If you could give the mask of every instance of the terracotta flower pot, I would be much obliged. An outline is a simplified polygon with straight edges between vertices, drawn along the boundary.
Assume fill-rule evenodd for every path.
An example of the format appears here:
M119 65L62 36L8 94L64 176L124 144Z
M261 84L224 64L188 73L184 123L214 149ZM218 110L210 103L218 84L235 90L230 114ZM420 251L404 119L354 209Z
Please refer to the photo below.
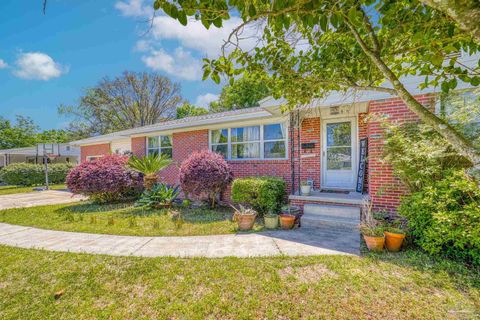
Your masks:
M269 229L274 229L278 228L278 215L275 215L269 216L268 215L264 217L264 223L266 228Z
M385 237L385 245L388 251L392 252L396 252L400 251L402 245L405 238L405 234L394 233L385 231L384 233Z
M252 214L250 215L237 214L236 217L237 222L239 231L240 230L243 231L251 230L252 229L255 222L256 215Z
M374 251L379 252L383 251L384 246L385 242L385 238L384 236L380 237L363 235L364 238L367 246L370 251Z
M293 215L282 214L278 217L280 217L280 222L282 229L288 230L293 228L295 220L296 217Z

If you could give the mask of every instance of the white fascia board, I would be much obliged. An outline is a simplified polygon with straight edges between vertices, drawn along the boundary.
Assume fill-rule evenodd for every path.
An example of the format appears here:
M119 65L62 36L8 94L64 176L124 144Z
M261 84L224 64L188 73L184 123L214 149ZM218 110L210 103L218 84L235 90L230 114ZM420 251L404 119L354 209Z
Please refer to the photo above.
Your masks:
M121 134L123 135L109 136L111 135L105 136L100 136L89 138L73 141L68 144L71 146L82 146L93 145L97 144L110 143L114 141L123 139L131 137L127 134Z
M131 134L131 137L135 137L153 135L159 133L164 133L183 132L187 131L200 130L206 127L210 128L213 126L224 126L233 123L237 123L244 122L249 120L253 120L262 121L262 119L267 119L272 117L271 113L265 110L261 110L253 113L249 113L237 115L228 116L220 118L212 118L194 121L187 123L175 123L168 125L159 126L154 128L147 128L143 130L139 127L136 132Z

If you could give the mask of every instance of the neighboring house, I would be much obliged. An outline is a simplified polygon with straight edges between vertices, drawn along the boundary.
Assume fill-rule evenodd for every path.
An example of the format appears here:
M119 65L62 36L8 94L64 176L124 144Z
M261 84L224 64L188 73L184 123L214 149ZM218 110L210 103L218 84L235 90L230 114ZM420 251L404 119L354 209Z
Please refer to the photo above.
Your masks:
M208 149L223 154L232 168L235 177L256 176L279 176L287 182L290 202L298 205L311 204L330 204L346 206L360 206L365 198L370 198L375 208L395 211L400 201L400 197L408 191L393 174L391 166L383 161L383 130L380 118L399 123L418 120L417 116L407 108L401 100L384 93L373 92L368 94L355 95L333 94L326 99L315 101L299 110L284 114L279 110L283 102L267 98L260 102L260 107L199 116L165 122L72 142L81 147L81 161L86 161L106 154L131 152L140 157L150 153L162 153L172 157L173 163L159 173L160 180L170 184L178 184L178 165L194 151ZM368 139L368 152L363 193L356 192L360 153L359 147L360 139ZM426 107L435 110L438 103L435 92L420 93L416 88L417 84L413 82L408 84L409 90L417 90L416 99ZM310 196L298 195L300 181L310 181L316 191ZM376 116L366 121L368 115ZM228 199L229 190L224 196Z
M20 148L6 149L0 150L0 168L1 168L12 163L17 163L21 162L42 164L44 160L44 154L51 154L56 156L48 159L49 163L72 163L76 164L80 162L80 149L78 146L74 146L67 143L63 143L61 144L40 144L36 146Z

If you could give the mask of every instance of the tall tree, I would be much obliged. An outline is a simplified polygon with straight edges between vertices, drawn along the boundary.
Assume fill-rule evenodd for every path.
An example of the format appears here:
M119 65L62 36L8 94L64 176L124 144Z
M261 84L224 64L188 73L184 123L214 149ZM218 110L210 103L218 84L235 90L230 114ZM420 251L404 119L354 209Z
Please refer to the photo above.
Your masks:
M15 123L13 125L10 121L0 117L0 149L4 149L26 147L35 145L37 142L37 137L36 135L39 128L33 121L31 118L17 115Z
M201 107L197 107L187 102L184 102L184 104L177 108L176 113L176 118L179 119L193 116L197 116L207 114L209 113L209 111Z
M290 107L310 102L312 98L323 97L333 90L347 90L352 89L385 92L402 99L409 109L448 140L459 153L470 159L476 168L480 170L480 153L464 136L446 121L421 105L402 82L402 78L414 75L423 77L422 89L429 85L438 86L445 92L456 88L459 79L474 86L480 85L480 71L478 62L469 66L458 61L458 53L465 52L472 55L479 52L479 46L470 34L466 33L443 13L415 0L354 0L244 1L210 0L155 0L154 9L160 9L185 26L188 22L187 16L193 16L201 21L205 27L222 27L223 21L231 18L231 14L240 16L243 22L232 31L223 48L230 46L232 50L221 50L227 54L215 60L205 59L204 78L211 77L215 82L220 82L220 73L232 78L245 71L259 79L273 79L273 96L286 96ZM263 31L259 37L262 45L252 50L243 50L240 41L247 25L255 24Z
M234 81L234 82L223 87L218 101L215 101L210 104L210 109L214 112L233 110L259 106L258 105L260 100L270 95L270 91L266 83L260 79L255 79L251 77L243 77Z
M0 149L5 149L27 147L34 146L39 143L62 143L70 141L71 138L67 131L63 130L53 129L45 130L41 131L38 125L37 126L31 118L18 115L17 114L15 123L0 117Z
M59 106L59 114L73 116L73 120L70 124L70 130L81 136L89 136L117 131L157 123L166 119L174 117L176 108L182 100L180 94L180 85L172 82L167 78L154 73L144 73L125 72L120 76L111 79L106 77L100 81L98 85L88 90L85 95L80 98L79 106Z

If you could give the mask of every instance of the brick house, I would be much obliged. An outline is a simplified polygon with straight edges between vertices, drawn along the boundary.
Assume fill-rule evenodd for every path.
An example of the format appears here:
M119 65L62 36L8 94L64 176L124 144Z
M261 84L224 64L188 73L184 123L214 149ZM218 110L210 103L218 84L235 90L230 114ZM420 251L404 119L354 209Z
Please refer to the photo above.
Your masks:
M405 122L418 120L415 114L409 111L400 99L384 93L375 93L347 98L339 95L320 101L314 101L309 105L287 114L280 111L281 102L270 98L262 100L259 107L174 120L72 142L81 147L81 161L87 161L106 154L130 152L140 157L150 153L168 154L173 160L171 165L159 173L159 181L171 184L178 184L178 166L194 150L209 149L224 155L233 170L235 177L256 176L275 176L283 178L287 183L290 203L302 206L306 204L360 207L364 199L370 199L376 209L396 210L401 197L407 190L393 174L391 167L383 161L383 132L381 121ZM416 96L417 100L427 108L435 108L435 93L423 93ZM315 191L309 196L300 195L300 181L308 181ZM361 142L367 145L366 162L360 164ZM365 168L363 176L363 187L359 180L359 165ZM224 193L224 199L229 199L229 189Z

